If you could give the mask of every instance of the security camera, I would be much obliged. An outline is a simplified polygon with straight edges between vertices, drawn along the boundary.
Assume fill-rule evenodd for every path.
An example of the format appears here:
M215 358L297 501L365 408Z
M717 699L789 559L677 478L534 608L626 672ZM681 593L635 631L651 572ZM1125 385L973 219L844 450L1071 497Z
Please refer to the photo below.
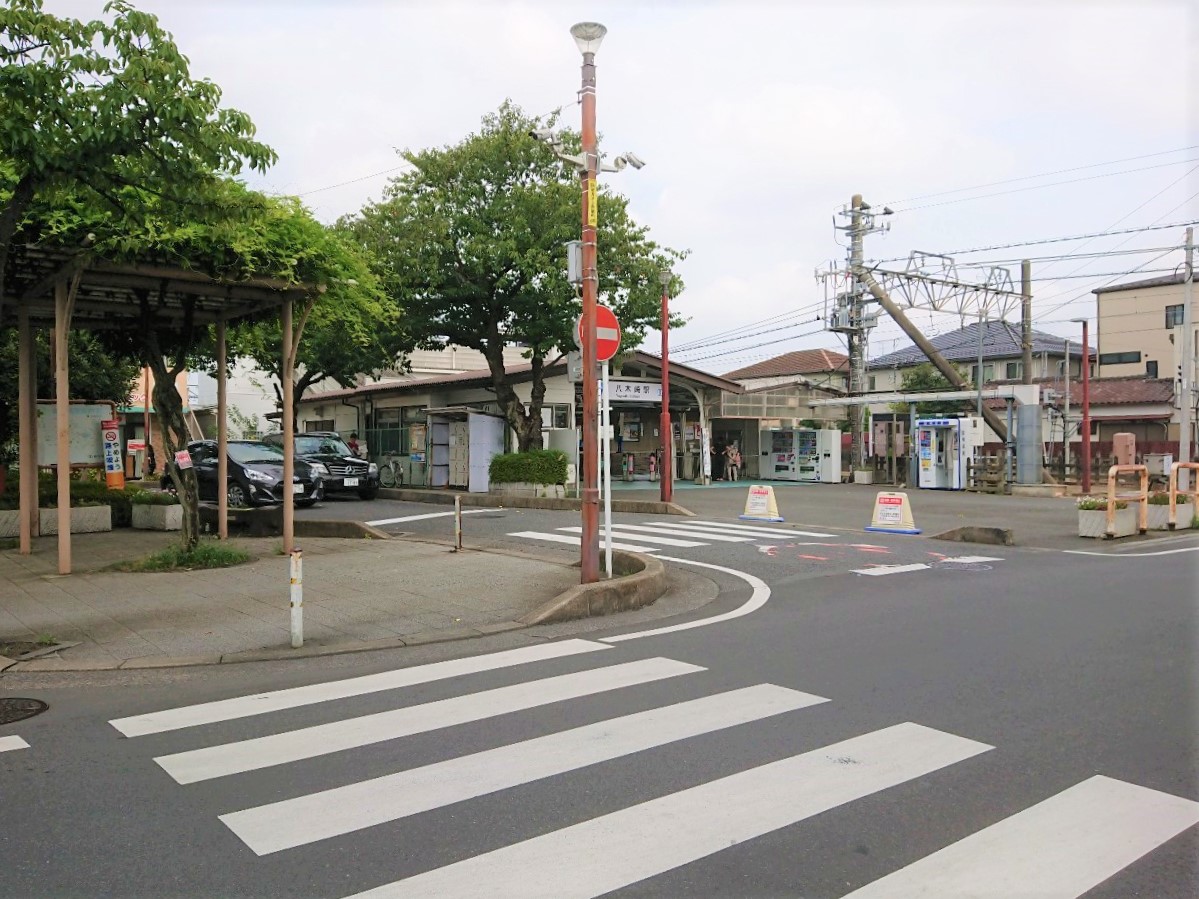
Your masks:
M630 165L635 169L640 169L645 166L645 162L633 153L631 152L626 152L623 156L628 165Z
M553 144L557 142L557 137L554 131L549 128L532 129L528 132L531 137L541 142Z

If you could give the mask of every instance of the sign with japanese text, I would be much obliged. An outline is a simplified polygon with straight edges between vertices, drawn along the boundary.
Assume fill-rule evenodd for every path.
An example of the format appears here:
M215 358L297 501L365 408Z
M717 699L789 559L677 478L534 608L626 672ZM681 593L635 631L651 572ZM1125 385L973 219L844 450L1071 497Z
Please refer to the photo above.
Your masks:
M101 428L106 484L110 489L124 489L124 466L122 457L119 430L119 421L110 419L101 421Z
M609 381L610 397L613 401L629 400L653 402L661 403L662 399L662 386L660 382L646 382L613 379Z
M193 463L189 452L185 450L182 450L175 453L175 463L180 470L185 470L193 467Z

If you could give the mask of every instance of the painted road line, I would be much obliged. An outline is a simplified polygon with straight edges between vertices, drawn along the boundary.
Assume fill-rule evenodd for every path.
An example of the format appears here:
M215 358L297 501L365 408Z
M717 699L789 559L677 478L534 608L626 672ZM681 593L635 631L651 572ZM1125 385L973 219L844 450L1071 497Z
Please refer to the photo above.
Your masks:
M938 564L948 563L969 564L1004 561L1004 558L981 556L959 556L957 557L946 557L938 560Z
M728 612L693 621L599 639L606 643L614 643L702 627L734 619L754 612L768 601L771 591L768 585L761 579L751 574L723 566L675 557L657 556L660 560L680 564L691 565L721 572L738 578L749 584L752 589L751 597L738 608Z
M897 897L948 896L975 899L1029 895L1051 899L1071 899L1082 895L1177 834L1199 822L1199 803L1098 775L945 848L852 893L844 899L893 899Z
M988 751L993 747L911 723L905 723L716 780L358 894L358 899L411 899L415 897L475 897L484 883L489 897L579 899L606 894L803 820Z
M929 565L922 563L915 563L911 564L880 565L868 568L851 570L853 573L870 576L881 576L893 574L910 572L930 569Z
M1163 556L1191 552L1199 552L1199 546L1194 546L1170 550L1150 552L1105 552L1064 550L1063 553L1097 557L1117 558Z
M364 524L376 527L398 523L454 516L455 512L449 511L447 512L427 513L369 521ZM462 510L461 515L478 514L495 510L488 508Z
M639 540L645 543L656 544L678 548L684 548L699 547L708 545L702 542L682 540L663 536L651 536L638 533L621 533L621 526L614 525L612 531L612 539L632 539ZM566 532L581 533L583 528L576 526L559 528L558 531ZM599 532L601 541L606 540L606 531L601 527Z
M756 538L748 536L735 536L715 533L701 532L694 530L684 530L680 528L651 525L635 525L622 523L613 525L614 529L625 531L632 531L683 537L702 536L704 540L715 542L736 543L754 542Z
M694 519L679 522L652 522L650 523L706 532L714 530L718 533L764 535L779 539L791 536L801 537L805 536L825 538L837 536L829 533L804 531L785 528L772 528L708 521L698 521Z
M826 702L825 698L767 684L763 684L624 716L375 779L221 816L221 820L259 856L333 837L704 734Z
M581 546L581 537L550 533L528 531L509 533L508 536L541 541L562 543L577 546ZM647 546L613 542L611 546L615 549L636 552L655 552L658 548Z
M247 740L218 745L159 757L154 760L179 783L184 784L283 764L355 748L612 690L705 670L700 667L663 658L654 658L529 682Z
M12 735L10 736L0 737L0 752L12 751L29 748L29 744L19 736Z
M364 676L238 697L113 720L109 723L128 738L224 721L405 687L477 673L576 655L611 648L605 644L575 639L422 665Z

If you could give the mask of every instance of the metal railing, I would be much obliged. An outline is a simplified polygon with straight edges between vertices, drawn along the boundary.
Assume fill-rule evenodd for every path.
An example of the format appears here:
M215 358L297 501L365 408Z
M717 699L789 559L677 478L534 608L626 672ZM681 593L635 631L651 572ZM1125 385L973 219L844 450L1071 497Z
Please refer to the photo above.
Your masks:
M1193 462L1176 462L1172 464L1169 479L1169 503L1168 526L1169 530L1175 530L1177 522L1177 499L1179 495L1188 496L1192 499L1187 511L1192 511L1199 500L1199 463ZM1180 490L1178 486L1178 476L1181 469L1187 469L1194 473L1190 481L1191 490Z
M1138 531L1141 535L1148 531L1148 492L1149 480L1148 467L1144 465L1112 465L1108 472L1108 481L1105 538L1110 539L1115 537L1115 514L1118 501L1135 501L1139 502ZM1117 494L1117 476L1121 473L1139 473L1139 489L1137 493Z

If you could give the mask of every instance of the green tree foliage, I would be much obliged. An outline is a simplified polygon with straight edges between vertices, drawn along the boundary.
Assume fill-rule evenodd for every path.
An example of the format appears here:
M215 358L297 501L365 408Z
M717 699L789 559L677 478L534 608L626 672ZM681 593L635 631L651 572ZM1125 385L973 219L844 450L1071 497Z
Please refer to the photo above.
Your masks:
M930 363L923 363L904 373L899 390L905 393L915 393L939 391L956 391L960 389L954 385ZM917 415L923 417L933 417L941 415L952 415L969 407L968 403L953 401L943 402L921 402L916 405ZM892 404L892 410L898 414L908 414L909 406L905 403Z
M485 117L480 130L452 146L402 154L413 168L392 181L383 199L340 223L375 260L384 290L404 308L406 326L418 345L431 349L453 344L480 350L487 360L498 405L518 437L521 451L540 447L545 365L574 344L573 329L582 305L566 275L566 243L580 234L580 191L578 175L528 134L539 123L508 102L497 111ZM624 346L636 346L659 317L661 288L657 273L686 254L656 244L630 217L626 198L608 191L601 180L599 191L599 299L614 309L624 331ZM532 367L531 401L527 406L518 399L503 366L504 346L523 345ZM567 143L578 147L578 136L564 133ZM671 295L682 290L676 280Z
M136 217L145 199L159 195L183 206L204 204L211 185L223 175L236 175L245 165L263 172L276 158L272 149L254 140L254 127L246 114L220 106L221 91L215 83L191 77L186 59L154 15L141 12L122 0L105 5L105 19L87 21L53 16L43 11L41 0L7 0L0 8L0 286L13 239L36 198L45 191L67 187L83 195L84 202L119 211L122 218Z

